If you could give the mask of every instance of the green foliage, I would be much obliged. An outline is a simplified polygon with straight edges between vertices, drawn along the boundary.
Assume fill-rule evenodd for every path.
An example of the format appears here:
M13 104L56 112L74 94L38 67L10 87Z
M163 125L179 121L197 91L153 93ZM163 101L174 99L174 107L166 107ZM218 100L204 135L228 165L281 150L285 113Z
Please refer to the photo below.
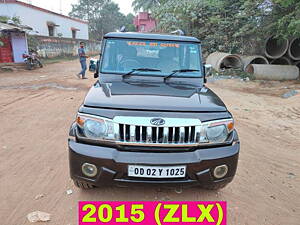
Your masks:
M129 24L126 24L127 17L121 13L118 5L110 0L79 0L79 4L72 5L72 10L69 15L78 18L86 20L89 22L89 32L92 39L100 40L104 34L118 29L123 25L127 26L132 29ZM132 21L129 22L132 24ZM125 25L124 23L125 20Z
M28 50L29 49L31 49L35 51L39 50L37 48L38 45L39 47L39 43L37 37L33 35L27 35Z
M134 0L132 5L136 11L142 10L151 12L158 22L158 29L162 32L169 32L181 28L189 35L195 36L202 40L204 49L207 54L214 51L222 51L241 54L250 54L261 53L262 48L264 41L268 36L273 35L280 38L288 38L292 36L300 37L300 0ZM79 18L89 20L90 37L94 39L100 39L105 33L116 30L125 25L127 31L135 31L135 27L132 23L134 16L130 14L126 16L120 13L118 6L110 0L79 0L79 4L73 5L73 9L70 15Z
M242 41L240 39L234 36L235 32L240 25L241 21L235 20L235 16L237 15L242 3L238 1L230 0L225 1L207 0L199 1L201 0L175 0L169 1L159 7L152 9L154 17L159 21L159 25L158 29L168 32L180 28L190 35L199 37L203 42L204 47L210 52L215 51L224 51L236 53L238 48L238 44Z
M155 7L158 6L162 3L166 2L167 1L159 0L134 0L132 4L133 7L136 12L140 10L147 11L149 11Z
M300 1L298 0L274 0L274 11L275 11L277 15L281 15L273 22L273 29L278 32L276 32L277 36L287 38L290 36L300 36Z
M287 38L293 36L300 36L300 0L167 0L160 1L156 4L148 5L152 14L158 21L158 29L163 32L169 32L179 28L184 30L189 35L195 36L202 40L204 48L207 52L220 51L243 54L250 54L259 53L266 37L274 35L280 38ZM154 2L143 0L135 0L134 3L137 2L141 5L135 4L139 9L143 6L143 2Z
M125 21L126 31L129 32L135 32L136 30L135 25L134 27L133 21L135 17L132 13L130 13L126 16Z
M0 22L5 23L9 20L9 17L5 16L0 16Z
M11 20L15 23L13 24L20 25L21 23L21 21L19 17L12 17L4 16L0 16L0 22L5 23L6 23L10 20Z

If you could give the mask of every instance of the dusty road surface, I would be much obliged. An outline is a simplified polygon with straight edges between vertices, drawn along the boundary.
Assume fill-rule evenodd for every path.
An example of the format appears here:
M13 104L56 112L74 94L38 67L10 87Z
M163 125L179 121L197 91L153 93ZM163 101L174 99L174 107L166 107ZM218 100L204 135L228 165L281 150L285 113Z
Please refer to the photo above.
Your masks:
M82 191L76 188L69 177L67 144L68 132L69 127L88 89L95 81L89 73L89 80L79 80L73 75L79 70L77 60L49 65L42 69L31 71L22 71L15 73L0 73L0 113L1 117L0 130L0 224L7 225L16 225L29 224L26 218L27 214L33 211L40 210L51 214L51 221L44 224L55 224L60 225L77 224L77 201L82 200L218 200L224 200L228 202L228 224L254 225L300 225L300 94L285 100L279 96L291 89L300 89L299 82L242 82L238 80L227 80L217 81L207 85L220 95L235 116L237 129L241 140L241 150L238 171L233 183L219 191L207 191L196 188L183 189L182 193L175 192L173 188L123 188L117 187L97 189L90 191ZM74 190L72 195L65 194L68 189ZM40 193L45 197L35 199Z

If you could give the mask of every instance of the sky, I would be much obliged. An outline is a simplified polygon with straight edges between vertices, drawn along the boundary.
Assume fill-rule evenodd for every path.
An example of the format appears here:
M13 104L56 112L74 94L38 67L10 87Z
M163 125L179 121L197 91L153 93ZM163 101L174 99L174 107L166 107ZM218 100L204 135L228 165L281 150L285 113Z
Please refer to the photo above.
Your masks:
M60 13L60 9L62 9L62 14L68 15L68 14L71 10L72 9L71 4L75 4L78 3L78 0L19 0L28 3L32 3L32 4L49 10ZM133 0L111 0L114 2L118 4L122 13L126 15L129 13L133 13L133 10L131 6ZM60 6L61 3L61 8Z

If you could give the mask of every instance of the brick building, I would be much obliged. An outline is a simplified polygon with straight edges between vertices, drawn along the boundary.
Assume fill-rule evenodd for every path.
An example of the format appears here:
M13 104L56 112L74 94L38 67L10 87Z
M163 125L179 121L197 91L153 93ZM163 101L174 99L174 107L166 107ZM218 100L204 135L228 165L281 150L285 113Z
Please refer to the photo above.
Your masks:
M150 13L146 12L140 12L134 19L134 24L138 32L150 32L155 30L156 28L156 22L154 18L152 18Z

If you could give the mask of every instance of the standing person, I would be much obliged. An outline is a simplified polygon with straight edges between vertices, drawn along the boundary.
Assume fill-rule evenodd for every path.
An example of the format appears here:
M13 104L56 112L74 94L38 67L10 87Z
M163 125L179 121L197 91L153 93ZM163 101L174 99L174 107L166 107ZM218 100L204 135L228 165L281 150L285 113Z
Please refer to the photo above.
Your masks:
M82 69L81 72L77 74L77 76L79 79L81 75L82 77L82 79L88 79L85 76L86 71L87 69L87 65L86 60L88 57L85 53L85 44L84 42L80 42L80 48L78 49L78 53L81 66Z

